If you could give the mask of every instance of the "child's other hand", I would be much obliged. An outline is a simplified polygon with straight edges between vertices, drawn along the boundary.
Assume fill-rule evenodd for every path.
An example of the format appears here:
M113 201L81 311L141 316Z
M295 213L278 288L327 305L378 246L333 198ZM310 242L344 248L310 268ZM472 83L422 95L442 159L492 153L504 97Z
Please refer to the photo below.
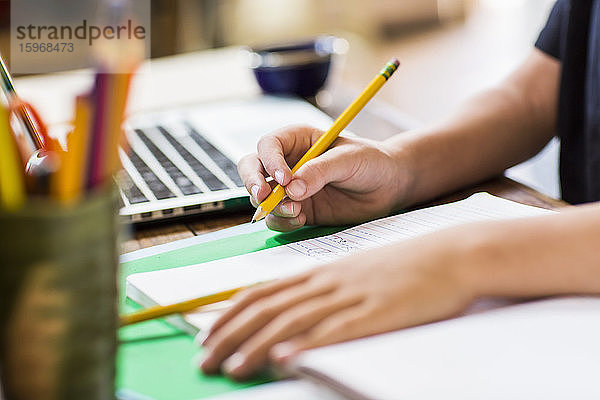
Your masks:
M364 252L296 276L276 281L245 290L234 298L232 307L216 321L204 343L206 355L201 367L207 373L217 373L221 369L236 380L248 378L265 365L269 357L277 362L282 362L302 350L416 325L453 316L465 308L475 297L473 286L463 267L470 264L456 250L456 231L448 231Z

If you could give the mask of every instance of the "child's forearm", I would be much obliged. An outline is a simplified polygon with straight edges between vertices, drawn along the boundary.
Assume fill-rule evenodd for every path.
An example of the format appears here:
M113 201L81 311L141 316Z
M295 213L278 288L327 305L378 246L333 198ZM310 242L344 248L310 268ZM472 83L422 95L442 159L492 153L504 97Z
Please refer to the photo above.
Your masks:
M423 202L440 195L497 175L507 168L529 158L541 150L554 134L556 106L560 68L559 62L535 50L523 65L497 87L475 96L449 119L435 126L422 131L408 132L389 139L386 143L402 167L408 169L409 185L402 206Z
M460 273L474 297L489 296L503 296L526 297L567 294L600 294L600 203L588 206L569 209L559 214L516 221L485 223L457 229L452 236L460 239L456 245L467 258L457 268L461 269Z

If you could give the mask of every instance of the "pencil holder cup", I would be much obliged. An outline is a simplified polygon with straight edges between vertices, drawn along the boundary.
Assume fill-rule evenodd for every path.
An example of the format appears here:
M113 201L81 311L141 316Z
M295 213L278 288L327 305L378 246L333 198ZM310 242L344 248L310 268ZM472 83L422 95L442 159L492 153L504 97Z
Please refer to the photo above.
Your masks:
M101 194L95 194L73 207L61 207L47 201L31 202L21 211L11 213L0 211L0 382L6 400L53 399L113 399L114 393L117 315L118 215L117 195L112 191Z

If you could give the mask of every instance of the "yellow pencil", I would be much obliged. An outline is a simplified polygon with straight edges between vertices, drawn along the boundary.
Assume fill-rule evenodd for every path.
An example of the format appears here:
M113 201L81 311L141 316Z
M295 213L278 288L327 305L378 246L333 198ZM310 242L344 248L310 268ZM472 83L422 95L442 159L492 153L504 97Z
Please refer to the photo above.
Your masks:
M0 206L8 210L14 211L22 206L26 200L26 196L24 178L24 172L15 139L10 128L8 111L0 103Z
M122 126L125 114L127 100L132 73L114 73L109 76L110 99L107 101L108 105L108 110L106 114L106 147L104 164L104 179L106 179L115 173L120 169L119 148L122 141Z
M296 164L292 169L293 174L303 165L308 161L322 154L335 140L343 129L347 126L397 69L400 62L396 59L392 59L378 74L365 89L336 120L328 131L327 131L316 141ZM252 219L252 223L258 221L266 217L281 201L285 195L285 190L281 185L277 185L270 194L258 207Z
M78 96L76 99L76 107L74 125L73 131L68 135L67 142L67 152L61 152L61 167L57 173L53 183L53 191L55 196L62 204L69 205L78 201L82 194L84 187L84 178L86 174L85 165L87 159L90 134L91 115L92 113L90 99L86 96Z
M140 322L167 316L172 314L189 312L203 306L230 299L236 293L246 288L247 287L240 287L190 300L166 306L154 306L135 313L120 316L120 326L124 326Z

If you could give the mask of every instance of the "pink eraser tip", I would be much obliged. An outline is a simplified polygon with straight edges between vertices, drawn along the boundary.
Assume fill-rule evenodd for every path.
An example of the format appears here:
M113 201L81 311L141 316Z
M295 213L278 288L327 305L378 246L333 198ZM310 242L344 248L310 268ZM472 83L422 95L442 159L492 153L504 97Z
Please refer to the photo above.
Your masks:
M399 67L400 63L398 59L397 58L393 58L390 62L394 64L397 67Z

